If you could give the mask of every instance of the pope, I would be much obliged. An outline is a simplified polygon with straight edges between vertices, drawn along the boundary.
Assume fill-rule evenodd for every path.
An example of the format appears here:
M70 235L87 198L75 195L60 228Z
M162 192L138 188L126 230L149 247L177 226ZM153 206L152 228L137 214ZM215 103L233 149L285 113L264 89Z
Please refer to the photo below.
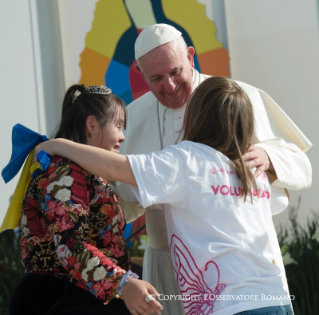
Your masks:
M137 67L151 91L145 94L127 106L127 126L125 132L126 141L121 145L121 154L141 154L162 149L182 141L182 135L184 115L187 102L194 89L209 76L199 73L194 67L194 57L195 51L193 47L187 47L181 33L172 26L165 24L156 24L147 27L141 32L135 43L135 57L137 61ZM310 187L312 179L312 171L310 163L305 153L313 145L294 123L266 92L237 80L236 83L246 92L253 106L256 127L251 140L252 145L244 157L249 168L257 166L256 177L266 170L274 186L297 190ZM144 255L143 280L150 282L162 294L175 296L180 294L171 263L163 206L157 205L143 210L136 200L129 186L121 183L116 183L116 189L120 196L121 204L128 222L134 220L145 212L146 224L149 242ZM182 302L175 297L167 301L161 301L164 308L163 314L184 314Z

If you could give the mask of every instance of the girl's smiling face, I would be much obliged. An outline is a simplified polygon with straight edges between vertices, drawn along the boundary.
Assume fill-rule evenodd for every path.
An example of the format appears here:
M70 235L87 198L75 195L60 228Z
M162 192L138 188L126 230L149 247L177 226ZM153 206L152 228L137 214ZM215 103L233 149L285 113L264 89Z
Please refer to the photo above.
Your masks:
M101 148L112 152L119 153L119 149L122 143L125 139L123 132L123 128L125 117L124 110L120 109L118 115L115 115L113 120L102 125L96 120L94 116L89 116L87 120L87 129L88 135L87 140L88 138L87 144L93 146Z

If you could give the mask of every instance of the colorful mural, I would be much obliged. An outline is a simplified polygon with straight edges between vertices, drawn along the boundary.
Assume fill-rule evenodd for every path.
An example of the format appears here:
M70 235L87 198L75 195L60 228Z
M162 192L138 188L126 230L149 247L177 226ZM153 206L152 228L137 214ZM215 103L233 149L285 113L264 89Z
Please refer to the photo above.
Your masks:
M181 32L188 46L193 46L196 52L195 57L195 67L202 73L229 77L229 57L228 52L217 38L215 23L205 15L205 6L195 0L117 0L101 0L97 2L91 30L87 34L85 41L85 48L81 54L80 66L81 70L80 83L87 85L95 84L100 85L105 84L109 87L128 104L150 90L139 73L135 68L134 44L137 37L146 25L151 25L157 23L166 23L172 25ZM134 222L134 226L128 225L125 231L126 236L143 224L145 218L141 218L138 222Z
M114 93L123 98L127 104L145 93L149 90L142 77L135 68L134 45L136 38L145 26L157 23L166 23L172 25L181 31L188 46L193 46L196 52L195 57L195 68L204 74L229 76L229 59L228 52L217 39L215 23L206 17L204 5L199 3L195 0L129 0L123 1L101 0L96 3L96 8L91 30L86 34L85 47L81 55L80 67L82 73L80 82L86 84L105 84L112 89Z

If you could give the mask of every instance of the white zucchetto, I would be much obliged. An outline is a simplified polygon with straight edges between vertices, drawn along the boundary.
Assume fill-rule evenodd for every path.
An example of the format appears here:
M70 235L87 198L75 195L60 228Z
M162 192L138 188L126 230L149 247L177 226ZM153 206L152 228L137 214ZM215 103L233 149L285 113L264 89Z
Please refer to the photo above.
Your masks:
M137 60L143 56L150 51L160 46L173 41L179 38L183 34L172 26L167 24L155 24L150 26L145 27L136 40L135 45L135 59Z

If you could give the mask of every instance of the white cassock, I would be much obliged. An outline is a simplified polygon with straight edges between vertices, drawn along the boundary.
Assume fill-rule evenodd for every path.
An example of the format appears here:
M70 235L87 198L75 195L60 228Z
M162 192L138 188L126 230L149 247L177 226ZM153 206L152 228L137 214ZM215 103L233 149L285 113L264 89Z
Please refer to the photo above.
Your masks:
M297 190L310 187L312 179L312 171L310 163L305 153L312 145L299 129L269 95L263 91L244 83L235 81L248 95L253 106L255 121L255 130L251 142L263 148L267 153L275 169L277 178L273 181L272 185L288 189ZM161 146L166 147L182 141L181 131L183 122L185 107L177 109L171 109L160 104L152 93L150 91L127 106L127 124L125 132L125 141L121 146L121 154L141 154L161 150ZM161 294L170 295L176 295L180 294L176 283L170 257L164 211L162 205L153 206L144 210L137 201L129 185L117 182L116 187L127 222L131 222L145 212L147 233L150 240L144 255L143 274L143 280L150 282ZM161 301L164 308L163 315L176 314L184 314L183 305L180 300ZM193 85L194 89L209 76L201 74L194 69L193 78Z

